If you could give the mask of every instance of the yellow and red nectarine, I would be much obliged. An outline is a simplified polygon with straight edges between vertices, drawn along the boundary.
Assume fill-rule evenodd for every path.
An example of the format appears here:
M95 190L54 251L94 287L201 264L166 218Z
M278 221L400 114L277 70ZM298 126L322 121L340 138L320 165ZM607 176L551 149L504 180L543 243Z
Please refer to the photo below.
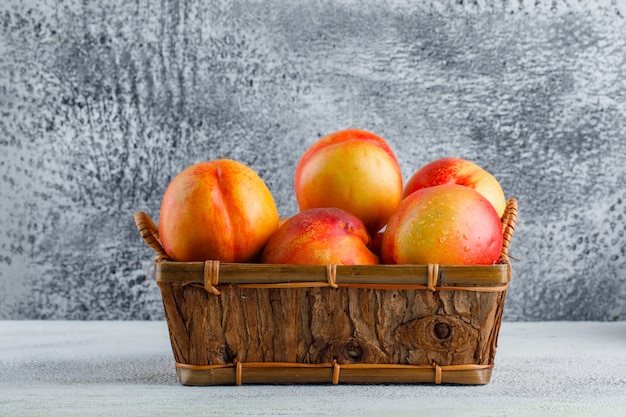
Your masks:
M265 247L262 254L262 262L275 264L340 265L379 264L379 258L368 249L370 237L363 223L355 216L344 210L336 208L312 208L300 212L287 220L272 236Z
M466 265L492 264L499 259L503 240L500 217L487 199L472 188L454 184L447 184L420 189L411 194L403 200L398 209L390 219L384 232L381 247L382 263L399 264L429 264L427 263Z
M405 198L412 193L422 188L446 184L457 184L469 187L474 189L480 193L491 202L500 217L503 215L506 205L506 199L500 184L494 176L483 168L473 162L460 158L442 158L430 162L422 167L413 174L405 186L403 197Z
M224 262L249 262L257 260L264 246L278 226L278 214L274 199L266 185L254 170L239 162L226 159L219 159L211 161L197 163L180 172L171 182L165 192L161 205L158 229L164 250L171 259L177 261L194 261L217 260Z
M386 141L376 134L367 131L355 129L347 129L330 134L316 141L302 156L297 166L294 178L294 184L296 197L300 211L312 208L335 207L348 211L362 220L372 236L382 228L398 205L402 197L402 177L399 165L395 155Z

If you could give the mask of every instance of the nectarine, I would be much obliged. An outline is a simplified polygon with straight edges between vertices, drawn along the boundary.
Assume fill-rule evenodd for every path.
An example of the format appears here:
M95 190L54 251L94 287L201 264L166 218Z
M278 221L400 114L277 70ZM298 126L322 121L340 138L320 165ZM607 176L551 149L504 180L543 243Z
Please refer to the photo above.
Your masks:
M382 263L403 264L426 264L430 263L463 265L492 264L499 259L503 241L501 221L493 206L484 196L469 187L453 184L446 184L421 189L411 194L403 200L398 209L390 219L384 232L381 247Z
M398 162L391 148L383 138L365 130L349 129L332 133L316 141L302 156L297 166L294 179L295 193L300 211L312 208L335 207L348 211L362 220L372 236L382 228L398 205L402 197L402 177Z
M369 234L360 219L348 212L337 208L313 208L301 212L288 219L272 236L263 250L262 257L262 263L290 264L327 265L331 264L342 265L379 264L379 258L368 249L370 239Z
M158 229L164 250L171 259L177 261L194 261L217 260L225 262L246 262L257 260L264 246L278 226L278 214L274 199L266 185L256 172L249 167L239 162L225 159L196 163L181 172L171 181L165 192L161 205Z
M457 184L473 188L487 198L491 203L500 217L503 215L506 205L506 200L503 191L499 182L492 174L473 162L460 158L441 158L426 164L414 173L406 184L404 190L403 197L405 198L410 194L420 189L427 187L445 184Z

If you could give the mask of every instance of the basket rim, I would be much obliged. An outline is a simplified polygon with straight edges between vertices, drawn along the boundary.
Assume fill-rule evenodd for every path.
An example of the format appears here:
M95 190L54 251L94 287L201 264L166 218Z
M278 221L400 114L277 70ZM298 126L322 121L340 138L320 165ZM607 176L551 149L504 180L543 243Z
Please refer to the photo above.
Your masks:
M340 287L351 287L381 289L429 289L433 290L462 289L481 291L502 291L510 282L512 271L510 261L491 265L353 265L312 265L232 263L221 263L217 261L195 262L177 262L166 260L156 260L154 264L155 268L155 280L160 283L185 284L197 284L216 287L234 285L253 288Z

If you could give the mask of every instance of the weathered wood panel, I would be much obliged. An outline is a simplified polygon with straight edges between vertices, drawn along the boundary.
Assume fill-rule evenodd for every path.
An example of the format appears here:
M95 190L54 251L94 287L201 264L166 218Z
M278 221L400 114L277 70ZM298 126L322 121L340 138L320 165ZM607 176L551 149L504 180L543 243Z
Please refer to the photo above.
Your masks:
M503 294L459 291L391 290L344 288L257 289L234 286L215 296L198 286L161 283L175 358L178 363L194 365L217 365L231 363L235 360L245 362L331 363L335 360L339 363L430 365L434 362L441 366L464 364L488 365L493 363Z

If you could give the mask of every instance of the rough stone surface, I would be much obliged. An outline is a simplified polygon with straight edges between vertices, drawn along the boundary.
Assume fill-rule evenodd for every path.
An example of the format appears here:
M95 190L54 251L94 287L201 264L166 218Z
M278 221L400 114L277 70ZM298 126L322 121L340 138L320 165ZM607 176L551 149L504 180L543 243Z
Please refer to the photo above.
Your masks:
M96 2L3 0L0 8L0 318L153 319L163 318L160 296L151 276L151 250L139 239L131 215L141 209L157 218L161 196L171 177L193 162L222 157L243 161L258 172L274 194L281 216L294 215L293 172L300 155L320 136L349 126L367 129L384 136L396 152L406 179L421 165L441 156L461 156L484 166L500 180L507 195L519 198L520 219L510 254L517 257L504 320L584 319L589 320L626 320L626 140L626 36L626 3L606 0L578 1L571 0L377 1L167 1L163 2L108 0Z

